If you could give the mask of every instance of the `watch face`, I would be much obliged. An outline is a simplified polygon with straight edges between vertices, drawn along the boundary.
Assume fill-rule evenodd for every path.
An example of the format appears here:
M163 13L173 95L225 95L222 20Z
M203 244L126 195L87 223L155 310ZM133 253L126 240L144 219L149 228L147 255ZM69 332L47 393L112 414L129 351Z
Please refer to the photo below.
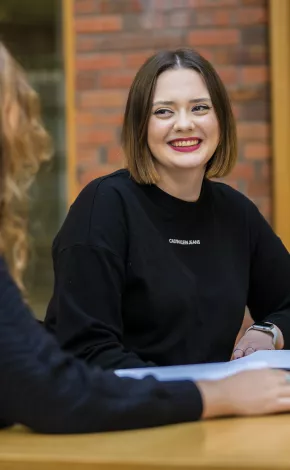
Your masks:
M261 328L272 329L273 327L272 323L268 322L255 322L253 326L256 327Z

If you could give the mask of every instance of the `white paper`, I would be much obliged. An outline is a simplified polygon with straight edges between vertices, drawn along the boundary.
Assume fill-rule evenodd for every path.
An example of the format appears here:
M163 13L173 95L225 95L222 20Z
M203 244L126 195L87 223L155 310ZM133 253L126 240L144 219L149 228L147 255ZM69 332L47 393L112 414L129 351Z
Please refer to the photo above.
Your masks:
M239 361L243 361L245 363L251 363L257 361L262 361L267 363L267 366L273 368L290 369L290 350L261 350L263 351L258 351L250 355L243 358L239 359Z
M275 368L290 369L290 350L280 351L259 351L240 359L228 362L174 366L150 368L128 369L118 370L114 373L120 377L129 377L138 379L142 379L146 376L150 375L161 381L195 380L214 380L223 378L245 370L260 369L268 367Z

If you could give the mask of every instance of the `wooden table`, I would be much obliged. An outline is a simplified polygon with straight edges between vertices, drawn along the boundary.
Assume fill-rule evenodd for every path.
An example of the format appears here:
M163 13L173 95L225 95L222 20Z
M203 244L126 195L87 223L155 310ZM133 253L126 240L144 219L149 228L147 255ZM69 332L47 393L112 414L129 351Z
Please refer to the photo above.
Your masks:
M206 422L178 425L138 431L70 436L49 436L33 434L19 427L0 432L0 470L7 470L182 470L188 469L201 470L240 470L244 469L265 470L290 469L290 415L269 417L214 420Z

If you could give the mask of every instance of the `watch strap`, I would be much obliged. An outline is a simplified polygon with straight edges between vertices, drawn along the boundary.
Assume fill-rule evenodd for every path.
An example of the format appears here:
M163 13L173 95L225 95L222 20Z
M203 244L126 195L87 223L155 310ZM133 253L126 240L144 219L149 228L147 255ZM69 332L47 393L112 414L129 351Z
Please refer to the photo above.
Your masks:
M255 324L255 323L249 327L246 331L245 333L246 333L250 330L254 330L263 332L271 334L273 339L273 344L276 350L276 348L278 335L278 331L275 325L273 324L272 323L270 328L270 325L268 328L256 325Z

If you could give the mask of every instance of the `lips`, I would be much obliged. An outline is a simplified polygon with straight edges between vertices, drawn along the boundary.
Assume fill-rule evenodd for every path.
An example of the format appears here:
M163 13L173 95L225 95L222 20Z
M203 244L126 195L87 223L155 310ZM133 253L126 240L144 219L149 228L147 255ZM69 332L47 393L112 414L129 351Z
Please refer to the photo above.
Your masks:
M175 151L188 153L193 152L199 149L202 142L202 140L198 138L190 138L176 139L169 142L168 141L168 145Z

